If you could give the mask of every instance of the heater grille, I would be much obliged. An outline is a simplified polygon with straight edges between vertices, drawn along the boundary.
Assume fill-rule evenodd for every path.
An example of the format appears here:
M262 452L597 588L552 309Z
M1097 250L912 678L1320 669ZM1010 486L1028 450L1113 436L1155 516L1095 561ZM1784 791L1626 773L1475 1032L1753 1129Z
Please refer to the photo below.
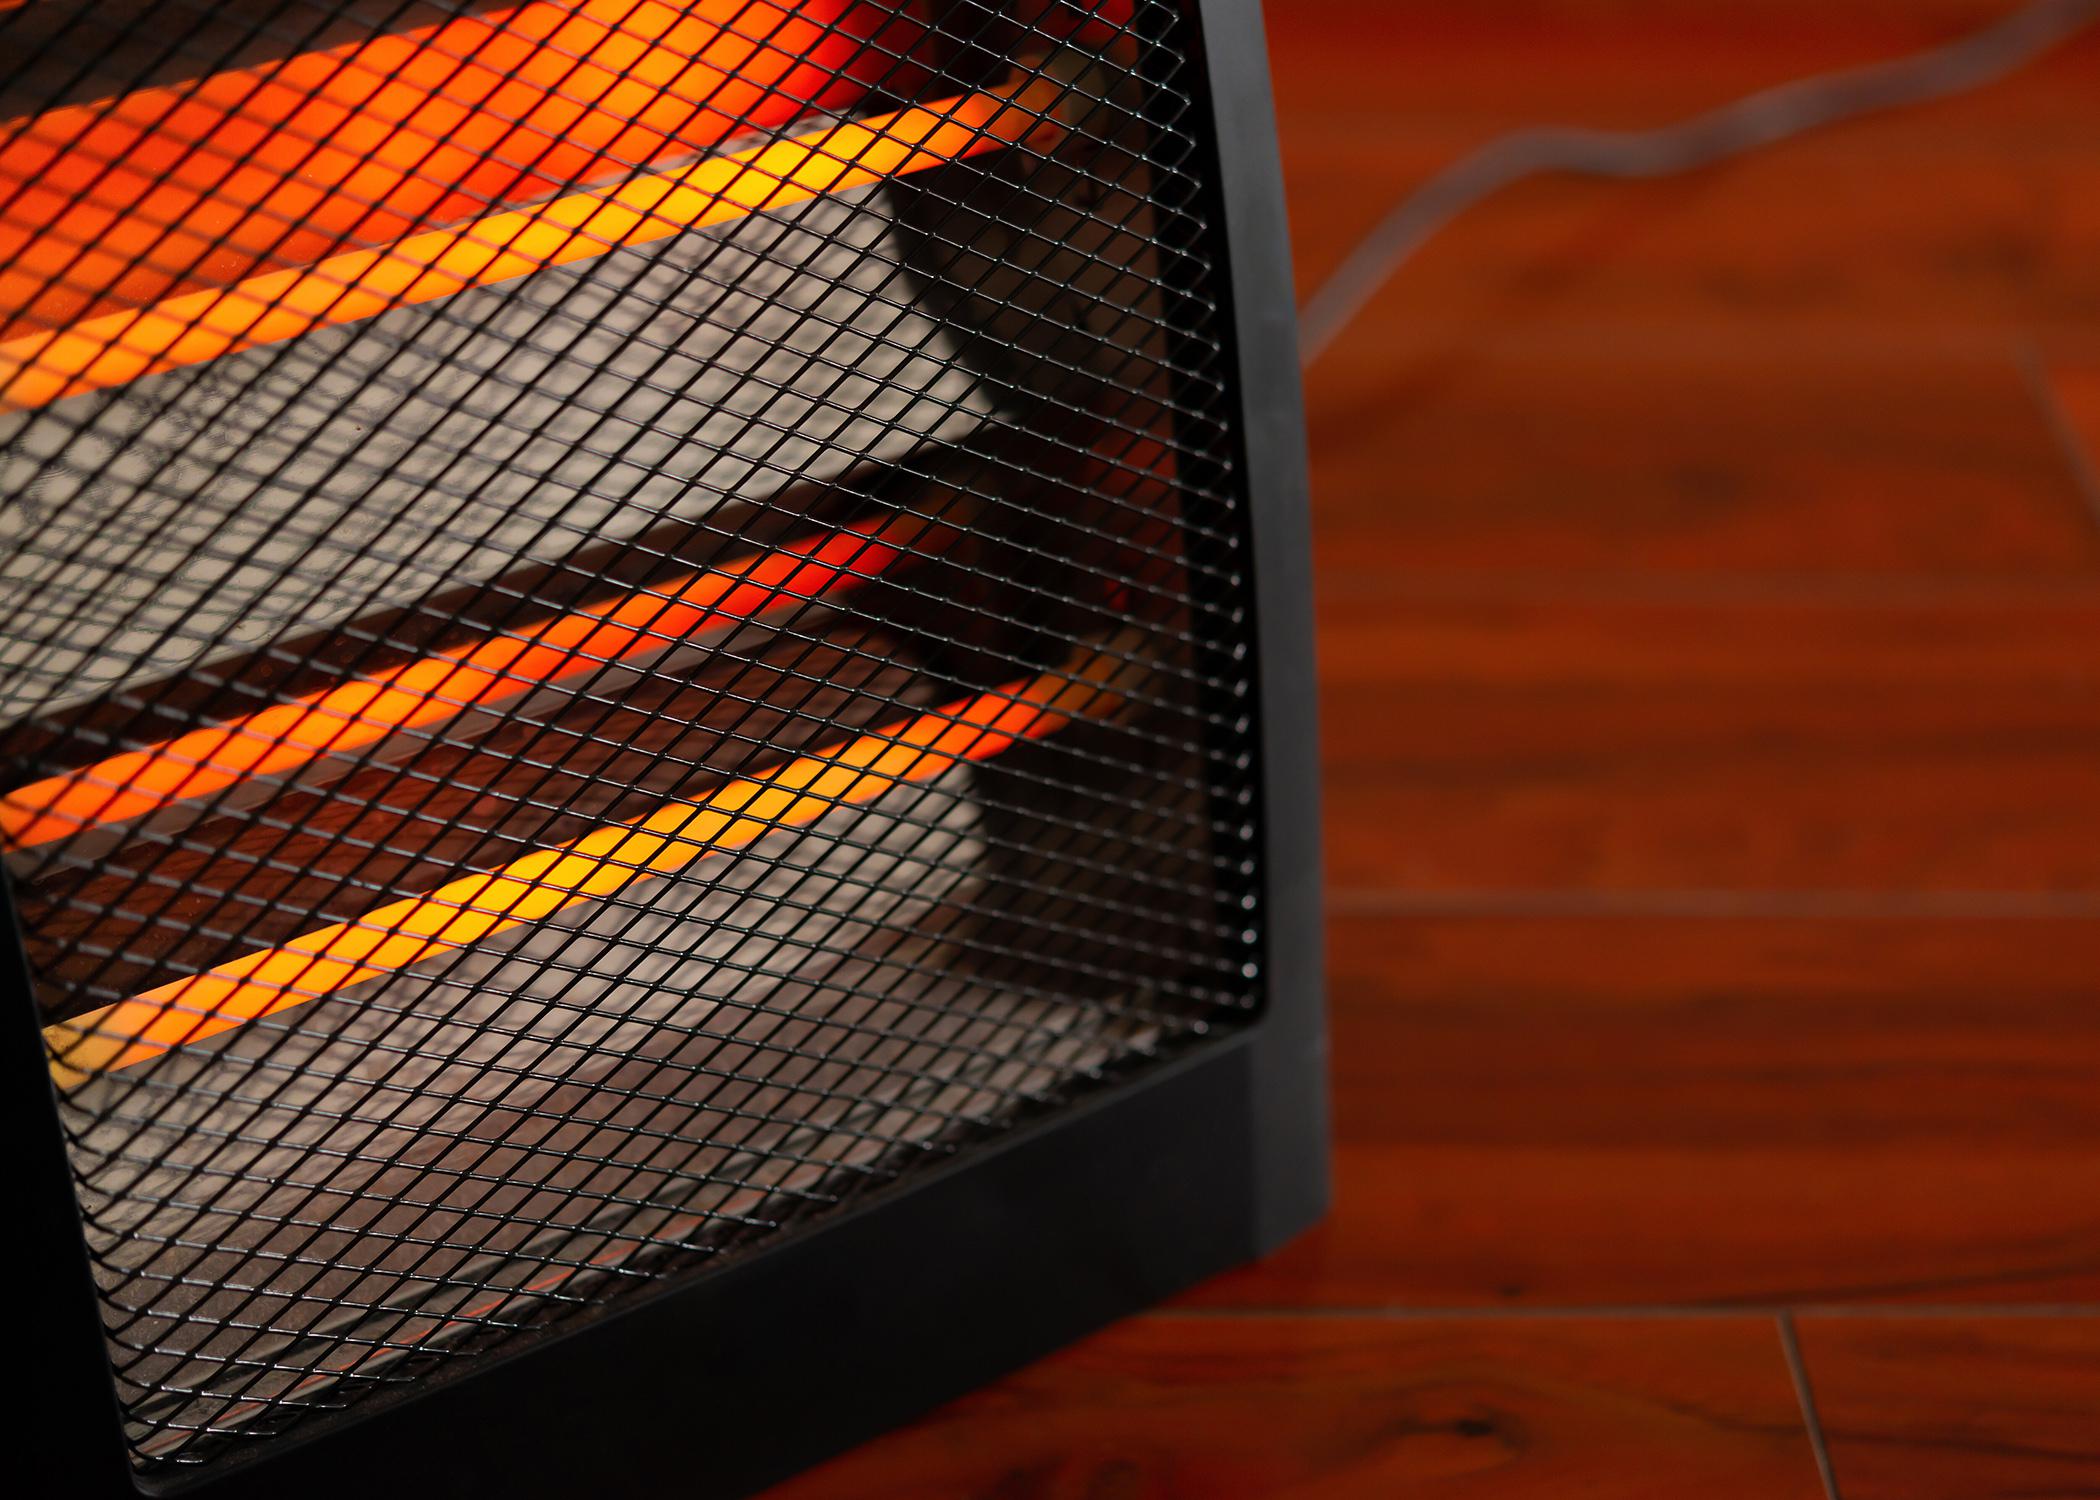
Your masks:
M133 1462L194 1468L751 1248L828 1209L948 1160L1249 1016L1261 1000L1250 613L1187 18L1161 0L240 0L35 1L0 13L11 67L0 134L1 840Z

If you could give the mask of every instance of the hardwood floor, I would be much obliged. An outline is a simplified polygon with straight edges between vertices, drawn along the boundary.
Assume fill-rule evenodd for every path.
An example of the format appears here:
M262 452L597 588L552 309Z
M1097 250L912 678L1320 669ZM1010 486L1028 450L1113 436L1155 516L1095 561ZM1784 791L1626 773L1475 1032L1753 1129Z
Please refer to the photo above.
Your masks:
M2059 1500L2100 1495L2100 1316L2044 1313L2038 1317L1820 1318L1803 1321L1799 1336L1814 1378L1814 1393L1839 1488L1847 1500Z
M1646 908L1453 910L1347 903L1332 924L1338 1203L1328 1222L1279 1257L1202 1289L1202 1306L1590 1306L1881 1301L2100 1300L2100 1194L2093 1190L2100 1129L2099 923L2086 916L1959 917L1708 909L1643 898Z
M2073 892L2100 889L2100 696L2071 686L2100 675L2100 609L2055 606L2036 621L2020 607L1910 616L1912 650L1923 656L1953 638L1937 669L1883 673L1874 659L1901 648L1888 636L1906 622L1878 603L1855 610L1758 605L1557 607L1480 601L1453 607L1407 605L1409 626L1389 637L1373 623L1366 652L1387 652L1393 670L1335 681L1325 719L1328 797L1353 813L1330 821L1329 871L1338 900L1389 891L1789 891L1839 894ZM1488 637L1486 650L1517 657L1531 635L1542 649L1498 678L1418 681L1409 639ZM2060 631L2056 672L1960 662L1995 636ZM1399 603L1390 597L1347 612L1381 614Z
M1396 588L1433 596L1462 588L1526 600L1579 588L1645 595L1662 586L1730 585L1734 594L1778 600L1860 584L2092 582L2100 561L2100 530L2011 346L1922 357L1916 350L1820 347L1755 330L1708 348L1671 339L1616 348L1608 336L1395 357L1389 346L1351 334L1310 379L1317 560L1329 603Z
M1943 1500L2100 1496L2100 142L2100 31L1967 98L1854 124L1677 182L1531 182L1485 205L1433 242L1310 377L1327 785L1339 1201L1328 1223L1283 1253L1019 1374L779 1491L802 1497L1744 1496ZM1324 274L1393 197L1474 143L1520 123L1654 124L1778 81L1934 44L2012 7L1983 0L1570 0L1550 6L1417 0L1269 0L1301 282Z
M1373 1316L1201 1318L1165 1315L1133 1320L776 1491L779 1500L917 1500L934 1495L1013 1500L1213 1500L1432 1494L1475 1500L1679 1500L1813 1500L1821 1491L1779 1339L1768 1319L1422 1320Z

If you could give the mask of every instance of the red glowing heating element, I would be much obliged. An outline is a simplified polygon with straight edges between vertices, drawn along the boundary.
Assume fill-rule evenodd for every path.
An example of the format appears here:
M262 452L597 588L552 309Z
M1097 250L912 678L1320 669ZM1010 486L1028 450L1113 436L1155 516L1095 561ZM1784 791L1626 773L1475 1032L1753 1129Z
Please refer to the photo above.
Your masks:
M1055 135L1064 88L1040 79L827 125L708 156L734 137L923 82L923 70L907 59L921 29L889 9L852 0L704 0L687 11L655 0L539 3L87 106L63 107L12 125L0 143L0 309L0 409L25 409L602 254Z
M61 327L92 315L291 266L610 180L670 158L716 147L735 134L776 129L812 112L848 110L879 82L890 95L910 97L924 74L898 62L921 40L918 25L869 0L536 0L532 2L12 121L0 136L1 338Z
M116 756L0 794L0 849L19 850L70 837L88 828L133 820L174 804L199 799L251 778L284 776L323 757L348 754L400 731L432 726L474 708L501 704L537 687L571 682L612 663L641 661L674 644L698 639L737 623L839 593L891 566L906 543L924 538L928 523L906 517L878 528L848 529L574 612L518 633L500 635Z

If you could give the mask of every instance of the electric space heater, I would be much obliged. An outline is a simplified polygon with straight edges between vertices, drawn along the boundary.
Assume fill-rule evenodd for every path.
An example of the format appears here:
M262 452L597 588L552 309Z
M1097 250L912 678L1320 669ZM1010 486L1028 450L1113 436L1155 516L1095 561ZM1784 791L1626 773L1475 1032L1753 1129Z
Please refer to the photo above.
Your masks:
M741 1494L1288 1237L1325 1199L1304 501L1293 335L1274 141L1255 0L0 0L0 798L16 1201L10 1284L29 1325L12 1469L39 1495Z

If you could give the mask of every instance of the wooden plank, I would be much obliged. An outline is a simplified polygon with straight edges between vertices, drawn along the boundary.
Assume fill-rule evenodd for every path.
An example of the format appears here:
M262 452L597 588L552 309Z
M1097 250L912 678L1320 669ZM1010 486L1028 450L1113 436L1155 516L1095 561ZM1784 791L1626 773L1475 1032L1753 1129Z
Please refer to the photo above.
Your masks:
M2089 1315L2019 1318L1826 1318L1805 1320L1798 1331L1840 1494L1847 1500L2057 1500L2100 1495L2100 1317Z
M1324 720L1330 877L1340 892L1710 891L2100 893L2100 754L2100 640L2090 595L1910 611L1883 603L1815 607L1756 600L1714 604L1414 602L1367 591L1327 603Z
M1338 347L1314 380L1311 412L1315 540L1324 583L1380 571L1581 576L1665 572L1709 579L1756 571L1818 576L2053 577L2100 572L2100 530L2008 344L1981 357L1858 349L1842 354L1775 343L1729 350L1634 346L1598 339L1528 347L1482 345L1442 356L1407 350L1404 308L1379 312L1371 334Z
M1741 691L1779 687L1922 690L1965 693L1989 686L2037 695L2075 694L2100 680L2100 574L2055 580L1981 578L1969 581L1778 577L1713 580L1630 575L1503 577L1412 570L1323 581L1318 601L1319 671L1337 717L1350 724L1349 696L1365 688L1622 691L1692 686Z
M1339 1193L1329 1222L1277 1257L1200 1290L1201 1305L1375 1307L2100 1299L2100 918L1699 915L1681 910L1554 916L1409 914L1357 909L1330 924Z
M1349 1319L1149 1317L1126 1323L770 1493L772 1500L954 1496L1079 1500L1153 1496L1208 1500L1387 1496L1669 1500L1692 1494L1717 1500L1813 1500L1822 1494L1773 1323L1763 1318L1539 1322Z

